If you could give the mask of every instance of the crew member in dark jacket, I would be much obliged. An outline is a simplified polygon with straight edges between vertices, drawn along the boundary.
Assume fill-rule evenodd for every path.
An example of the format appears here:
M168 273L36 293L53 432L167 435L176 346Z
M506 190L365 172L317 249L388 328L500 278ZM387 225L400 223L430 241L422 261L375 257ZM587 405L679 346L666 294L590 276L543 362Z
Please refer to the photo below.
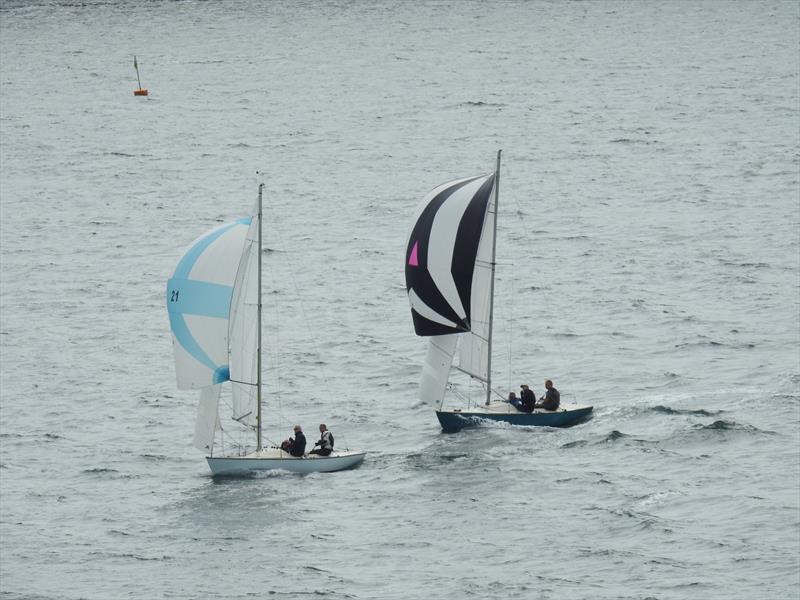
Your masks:
M521 406L518 408L523 412L530 413L534 410L536 402L535 394L529 387L526 383L521 386Z
M281 449L296 457L301 457L305 454L306 440L300 425L294 425L294 431L295 437L284 441L281 445Z
M558 409L560 404L560 395L557 389L553 385L551 380L547 379L545 382L546 393L545 398L541 403L535 406L543 408L546 410L553 411Z

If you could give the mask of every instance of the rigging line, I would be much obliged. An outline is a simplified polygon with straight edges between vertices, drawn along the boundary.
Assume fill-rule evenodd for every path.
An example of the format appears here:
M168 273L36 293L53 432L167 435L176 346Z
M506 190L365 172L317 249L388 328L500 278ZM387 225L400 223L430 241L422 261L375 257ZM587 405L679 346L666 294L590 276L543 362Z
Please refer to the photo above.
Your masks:
M254 426L250 426L244 423L242 423L242 420L249 416L253 414L253 411L249 411L248 413L242 415L237 418L232 419L248 427L252 428Z
M266 441L273 447L275 448L279 448L280 446L280 444L279 444L269 437L267 436L265 436Z
M491 392L492 391L500 400L506 400L506 398L507 397L503 396L502 392L498 391L496 388L492 388Z
M470 331L471 335L483 342L488 342L488 337L479 335L473 331ZM474 322L481 324L485 324L488 322L484 321L477 321L477 320ZM471 354L475 351L471 351L470 354Z
M513 311L514 305L513 301L509 303L509 318L510 326L508 332L508 389L511 390L512 382L512 370L513 366L512 363L514 320L514 313ZM516 276L514 270L514 264L512 261L511 266L511 276L510 280L511 292L511 297L514 298L516 297L514 286Z
M469 406L469 398L463 394L460 390L457 389L449 383L447 389L455 396L466 402Z
M269 338L273 344L271 350L272 361L274 374L274 390L270 395L273 400L276 410L274 411L277 415L278 419L277 426L280 430L284 430L288 427L286 421L282 408L281 377L281 353L277 350L281 347L280 338L280 327L277 325L280 321L279 317L280 305L277 296L273 294L271 303L273 323L272 334ZM274 268L267 268L269 274L272 290L279 290L276 274ZM271 206L267 206L267 210L271 211L272 222L275 223L274 213ZM278 241L281 242L281 250L285 252L278 231ZM277 227L272 228L277 231Z
M515 195L513 199L516 209L516 214L517 220L521 226L522 234L532 230L528 225L523 208L518 196ZM544 288L544 283L542 279L542 269L535 269L532 276L535 292L543 293ZM549 341L556 346L556 349L560 352L558 340L552 334ZM533 234L533 239L542 239L541 235ZM539 331L539 337L543 337L543 332ZM533 202L541 198L532 198Z
M311 322L307 316L303 300L295 274L298 270L293 260L290 252L286 251L286 244L284 239L281 234L280 227L275 227L286 255L286 260L289 264L290 270L290 278L293 285L295 294L294 297L298 302L303 323L307 329L308 337L311 340L318 363L317 368L320 370L324 384L324 390L327 392L330 388L329 381L322 360L322 354L315 335L310 326ZM316 391L320 391L318 387Z
M274 206L269 206L271 221L274 225L273 230L280 250L289 266L290 279L294 289L294 299L298 300L297 304L300 309L301 316L309 334L307 337L312 341L315 353L318 359L318 367L322 375L325 390L329 390L328 378L321 360L322 355L306 314L305 308L295 274L298 272L295 263L292 259L292 254L288 250L288 246L278 222L278 213ZM289 428L282 408L282 403L278 398L278 413L281 430ZM277 285L275 270L270 270L274 289L279 289ZM275 310L276 321L278 315ZM280 399L280 394L275 395ZM279 331L278 326L274 330Z
M242 438L247 433L251 432L255 427L243 423L239 420L249 415L245 415L237 419L231 416L230 420L237 423L240 427L233 430L235 431L230 431L223 426L223 421L219 420L219 431L223 444L221 449L224 455L224 441L228 440L229 444L240 449L247 447L247 442L242 443ZM232 416L233 411L232 397L225 396L220 398L221 403L227 408Z
M240 439L235 438L225 430L220 429L222 441L223 441L223 449L224 447L224 441L227 439L230 445L237 448L238 455L243 455L247 453L247 443L243 444Z

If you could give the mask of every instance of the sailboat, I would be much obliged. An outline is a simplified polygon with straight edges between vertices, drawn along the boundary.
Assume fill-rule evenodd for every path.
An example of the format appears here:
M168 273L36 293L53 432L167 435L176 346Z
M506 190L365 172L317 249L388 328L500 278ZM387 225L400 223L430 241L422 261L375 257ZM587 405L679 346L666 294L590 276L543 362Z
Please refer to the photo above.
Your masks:
M586 418L592 411L592 406L562 404L556 411L537 409L530 413L521 412L498 394L493 399L492 378L492 346L498 194L501 150L497 152L496 170L490 174L459 179L439 185L426 195L417 209L407 241L405 260L406 284L416 335L430 337L420 385L420 399L425 403L438 404L437 416L443 431L453 432L490 421L523 426L568 426ZM453 367L485 387L484 402L463 408L445 408L444 403Z
M262 244L262 201L264 184L259 184L257 206L250 216L217 227L196 239L184 253L167 285L167 305L172 336L178 389L200 389L200 394L194 436L194 446L208 453L207 462L213 475L233 475L270 470L283 470L298 473L339 471L357 466L364 460L365 452L334 451L328 456L310 454L297 458L277 447L264 447L262 437L262 303L261 296ZM223 430L219 415L220 395L225 384L230 386L231 419L255 434L255 449L249 452L247 443L232 452L214 453L217 432L224 443Z

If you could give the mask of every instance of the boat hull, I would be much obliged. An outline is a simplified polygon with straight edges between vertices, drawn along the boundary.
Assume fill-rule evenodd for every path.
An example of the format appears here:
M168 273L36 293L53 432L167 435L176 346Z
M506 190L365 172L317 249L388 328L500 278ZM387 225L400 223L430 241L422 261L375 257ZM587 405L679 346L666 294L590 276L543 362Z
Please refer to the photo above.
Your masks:
M310 455L303 457L294 457L279 449L273 448L241 456L210 456L206 457L208 464L213 476L235 476L247 475L263 471L284 471L303 474L317 472L334 472L353 468L362 463L366 454L362 452L334 452L330 456Z
M494 403L486 407L480 407L468 410L447 410L435 411L444 432L456 432L467 427L479 426L487 422L502 422L517 426L533 426L566 427L576 424L588 418L593 410L593 406L568 405L555 411L550 411L538 409L531 413L520 412L508 403Z

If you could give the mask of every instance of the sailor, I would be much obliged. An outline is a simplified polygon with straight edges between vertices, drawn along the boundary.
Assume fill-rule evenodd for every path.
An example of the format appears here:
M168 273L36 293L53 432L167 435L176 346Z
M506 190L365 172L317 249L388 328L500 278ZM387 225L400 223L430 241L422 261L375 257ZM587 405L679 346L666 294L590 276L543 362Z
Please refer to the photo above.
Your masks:
M334 441L331 433L327 428L325 424L319 424L319 430L321 435L320 440L315 443L315 448L309 453L324 456L329 456L333 449L333 445Z
M531 390L527 384L521 384L521 405L519 409L524 412L529 413L533 412L536 402L535 393Z
M546 395L543 401L535 406L538 408L543 408L546 410L553 411L558 409L560 404L560 394L553 384L551 379L545 380Z
M295 425L293 430L296 437L283 441L280 448L295 457L301 457L305 454L306 440L300 425Z
M511 404L516 408L522 412L522 401L516 396L515 392L511 391L508 397L507 402Z

